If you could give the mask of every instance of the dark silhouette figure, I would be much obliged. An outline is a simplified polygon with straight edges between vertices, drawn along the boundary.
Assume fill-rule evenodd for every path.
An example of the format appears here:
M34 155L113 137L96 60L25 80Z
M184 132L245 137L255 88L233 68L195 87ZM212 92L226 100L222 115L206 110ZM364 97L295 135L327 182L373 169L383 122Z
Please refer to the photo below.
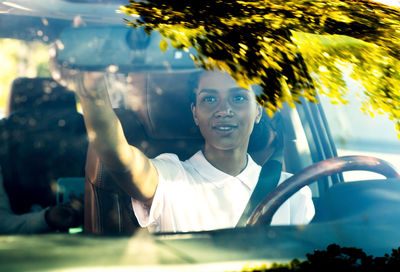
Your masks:
M38 205L43 208L56 205L56 182L59 177L83 177L88 142L85 125L82 116L76 111L76 102L74 93L67 90L49 78L18 78L13 82L8 106L7 117L0 122L0 158L5 190L9 198L12 211L16 214L31 212L33 207Z

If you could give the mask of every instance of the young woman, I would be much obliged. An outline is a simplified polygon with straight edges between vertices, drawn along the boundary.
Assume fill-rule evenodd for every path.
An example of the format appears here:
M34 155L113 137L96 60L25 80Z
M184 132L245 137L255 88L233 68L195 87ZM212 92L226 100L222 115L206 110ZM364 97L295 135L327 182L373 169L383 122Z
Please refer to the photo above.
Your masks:
M83 73L76 76L70 87L76 91L81 101L89 138L103 164L116 175L115 182L127 193L131 196L135 214L142 227L148 227L152 231L195 231L235 227L257 183L261 167L255 163L247 153L249 139L255 123L259 123L262 113L262 107L256 103L254 92L239 87L229 75L218 72L203 72L199 79L198 86L195 91L196 99L191 105L194 121L198 125L205 142L204 147L184 163L174 154L162 154L154 159L147 158L138 148L129 145L123 133L121 125L112 108L104 80L101 74ZM309 222L314 214L310 188L305 187L282 205L273 218L272 224L304 224ZM282 173L281 182L290 174Z

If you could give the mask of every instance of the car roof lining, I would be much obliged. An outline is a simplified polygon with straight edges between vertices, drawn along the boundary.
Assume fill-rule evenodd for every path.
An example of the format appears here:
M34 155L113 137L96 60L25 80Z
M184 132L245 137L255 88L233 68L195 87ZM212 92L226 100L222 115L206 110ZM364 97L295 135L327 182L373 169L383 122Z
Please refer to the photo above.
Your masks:
M32 1L28 0L12 0L14 1L0 2L0 14L4 15L4 14L24 16L31 16L41 18L52 18L57 19L72 20L78 16L87 23L93 22L104 23L105 21L109 24L126 24L122 19L126 15L115 12L117 11L121 5L121 1L107 1L103 0L99 1L81 1L49 0Z

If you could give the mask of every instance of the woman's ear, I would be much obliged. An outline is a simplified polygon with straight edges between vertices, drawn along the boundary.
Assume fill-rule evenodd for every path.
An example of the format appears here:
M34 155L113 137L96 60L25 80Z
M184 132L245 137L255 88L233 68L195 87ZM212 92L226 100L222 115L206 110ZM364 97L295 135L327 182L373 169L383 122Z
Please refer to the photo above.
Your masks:
M196 125L198 126L198 120L197 116L196 107L192 101L191 106L191 110L193 115L193 119Z
M257 103L256 108L257 106L256 110L257 108L257 113L255 121L255 124L258 124L260 122L262 115L263 111L263 107Z

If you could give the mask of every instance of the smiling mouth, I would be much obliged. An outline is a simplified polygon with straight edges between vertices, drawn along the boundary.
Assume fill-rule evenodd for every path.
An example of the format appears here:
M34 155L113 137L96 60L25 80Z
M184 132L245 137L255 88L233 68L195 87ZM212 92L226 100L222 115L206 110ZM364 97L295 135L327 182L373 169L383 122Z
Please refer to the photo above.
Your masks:
M213 126L213 129L219 131L226 132L231 131L237 128L237 125L232 125L224 124L220 124L222 125L217 125Z

